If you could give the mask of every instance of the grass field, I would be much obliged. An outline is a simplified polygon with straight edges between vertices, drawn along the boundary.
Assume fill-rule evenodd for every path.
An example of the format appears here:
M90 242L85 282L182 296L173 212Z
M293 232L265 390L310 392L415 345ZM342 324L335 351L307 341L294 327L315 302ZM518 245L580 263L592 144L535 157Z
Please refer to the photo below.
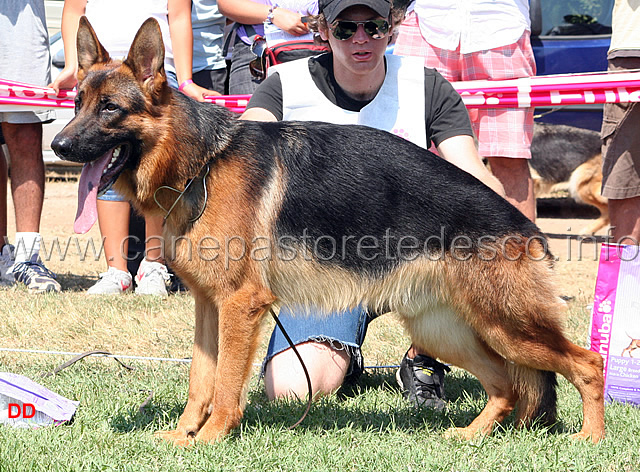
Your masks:
M491 436L468 442L446 439L443 432L451 426L466 426L481 410L486 399L477 379L456 368L447 377L448 408L442 413L413 408L404 401L394 382L394 369L369 369L356 385L348 386L335 395L316 402L304 422L294 430L287 429L304 412L304 402L267 402L256 366L250 385L249 400L241 427L221 443L178 450L154 438L154 431L175 427L186 402L189 363L122 359L136 369L129 372L111 358L87 358L49 378L41 376L68 360L69 356L13 352L5 349L21 349L75 352L99 349L122 355L189 358L193 333L193 299L188 295L170 296L167 300L129 295L115 298L87 297L83 291L95 281L97 273L104 270L104 262L70 254L64 261L52 260L47 264L59 273L64 292L33 297L20 287L0 290L0 349L0 371L20 373L79 403L75 420L69 425L28 430L0 427L0 471L242 471L246 470L303 471L640 471L640 409L616 403L606 408L607 438L597 445L569 440L569 434L579 431L582 418L580 400L576 390L562 378L559 389L559 423L550 431L538 428L524 431L514 429L511 417ZM553 250L561 256L558 264L559 286L570 299L566 327L571 340L586 345L596 261L579 260L563 251L564 243ZM372 324L364 347L365 365L397 364L409 343L395 319L388 315ZM74 211L74 186L66 182L49 185L44 218L45 237L66 236ZM99 238L95 228L85 238ZM266 321L265 338L273 324ZM265 352L264 342L257 363Z

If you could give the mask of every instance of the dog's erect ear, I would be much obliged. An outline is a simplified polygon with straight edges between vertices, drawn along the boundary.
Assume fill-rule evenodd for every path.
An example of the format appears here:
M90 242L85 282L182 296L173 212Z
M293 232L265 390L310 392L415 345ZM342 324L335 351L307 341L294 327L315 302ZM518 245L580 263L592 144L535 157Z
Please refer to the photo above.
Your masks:
M164 58L165 50L160 27L156 19L149 18L142 25L136 35L131 46L127 57L124 63L130 67L139 82L148 93L152 95L157 95L166 81L166 75L164 71Z
M78 78L80 83L86 76L90 68L97 63L105 63L110 61L109 54L99 41L94 30L85 15L80 17L77 35Z

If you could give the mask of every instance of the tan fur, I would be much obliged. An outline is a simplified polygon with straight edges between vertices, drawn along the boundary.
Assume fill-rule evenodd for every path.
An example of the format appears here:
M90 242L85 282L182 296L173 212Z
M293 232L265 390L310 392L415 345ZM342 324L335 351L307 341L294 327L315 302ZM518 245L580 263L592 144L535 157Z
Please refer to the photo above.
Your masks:
M275 303L312 304L332 311L361 304L378 312L395 312L403 322L415 346L466 369L478 377L488 395L487 405L468 427L452 430L451 435L467 438L490 432L521 401L518 424L528 424L535 416L544 395L544 371L559 372L577 387L584 404L584 425L577 437L599 441L604 435L602 357L572 344L562 335L562 306L552 285L551 261L542 239L524 241L516 234L489 242L469 258L464 252L428 253L412 261L402 261L386 275L371 276L362 271L349 271L311 257L301 245L291 245L297 257L287 260L276 238L275 219L287 190L286 170L280 165L258 197L250 189L250 169L244 156L228 153L211 168L206 181L208 197L203 213L195 222L190 221L196 209L185 199L178 201L173 212L166 217L164 239L172 243L166 253L178 275L185 281L195 299L195 335L187 404L175 430L160 435L180 446L194 441L217 441L240 424L246 388L263 318ZM139 65L146 59L138 56L140 43L160 35L157 23L147 20L136 37L130 56L123 65L114 66L113 73L135 78L147 95L149 112L123 123L144 138L145 151L138 169L122 173L117 185L144 214L161 214L173 204L178 192L202 170L202 162L193 162L190 156L203 154L195 147L204 145L213 155L226 147L226 142L186 142L176 138L171 120L178 120L182 111L164 94L163 78ZM81 36L87 40L88 21L80 22ZM250 257L255 249L266 255L272 251L272 257ZM76 123L68 126L70 134Z
M538 173L531 167L530 170L534 184L534 194L538 197L556 192L569 192L572 198L579 202L594 206L600 211L600 215L598 219L589 225L582 228L579 232L584 235L591 235L610 224L608 205L608 198L601 196L602 174L602 155L598 154L577 167L572 173L569 182L552 182L542 179Z
M593 234L610 224L608 204L608 199L601 194L602 180L602 155L600 154L581 165L573 172L569 182L569 193L577 200L596 207L600 212L600 217L594 222L581 230L581 234Z

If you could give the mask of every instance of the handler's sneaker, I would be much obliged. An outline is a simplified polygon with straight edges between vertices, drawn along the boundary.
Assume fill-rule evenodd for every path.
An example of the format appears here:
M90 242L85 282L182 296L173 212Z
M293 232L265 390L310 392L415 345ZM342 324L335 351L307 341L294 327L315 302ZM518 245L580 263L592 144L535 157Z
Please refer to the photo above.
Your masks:
M56 275L44 266L42 262L37 255L33 255L30 261L15 263L12 268L11 271L16 281L25 284L30 291L35 293L50 292L61 292L61 285L55 280Z
M12 254L14 247L6 243L3 248L0 252L0 286L9 286L14 284L15 279L11 270L13 265Z
M406 353L402 360L400 367L396 373L396 378L399 385L403 391L403 396L416 406L423 406L440 411L445 408L444 379L445 373L450 371L449 367L429 357L422 355L418 355L413 359L409 359Z
M148 295L167 296L168 294L166 284L170 277L167 267L163 264L159 262L152 262L144 259L139 266L137 274L135 277L136 285L135 294Z
M119 294L131 291L133 283L131 274L125 271L120 270L114 267L109 267L107 272L99 274L100 280L87 290L87 294L96 295Z

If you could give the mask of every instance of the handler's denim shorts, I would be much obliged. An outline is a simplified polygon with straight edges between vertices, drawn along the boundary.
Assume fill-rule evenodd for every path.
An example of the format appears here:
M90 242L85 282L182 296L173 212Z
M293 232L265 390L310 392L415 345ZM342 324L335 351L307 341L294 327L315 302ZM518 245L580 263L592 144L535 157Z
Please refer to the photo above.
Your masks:
M295 346L308 341L328 342L337 350L346 350L351 359L347 377L359 375L362 371L363 363L361 347L367 332L368 325L374 317L361 307L340 312L326 313L310 308L308 314L304 308L283 306L280 310L278 317ZM277 325L271 337L263 365L263 369L273 356L291 347Z
M97 197L98 200L105 201L110 201L115 202L126 201L126 200L122 195L117 192L111 187L103 194Z

